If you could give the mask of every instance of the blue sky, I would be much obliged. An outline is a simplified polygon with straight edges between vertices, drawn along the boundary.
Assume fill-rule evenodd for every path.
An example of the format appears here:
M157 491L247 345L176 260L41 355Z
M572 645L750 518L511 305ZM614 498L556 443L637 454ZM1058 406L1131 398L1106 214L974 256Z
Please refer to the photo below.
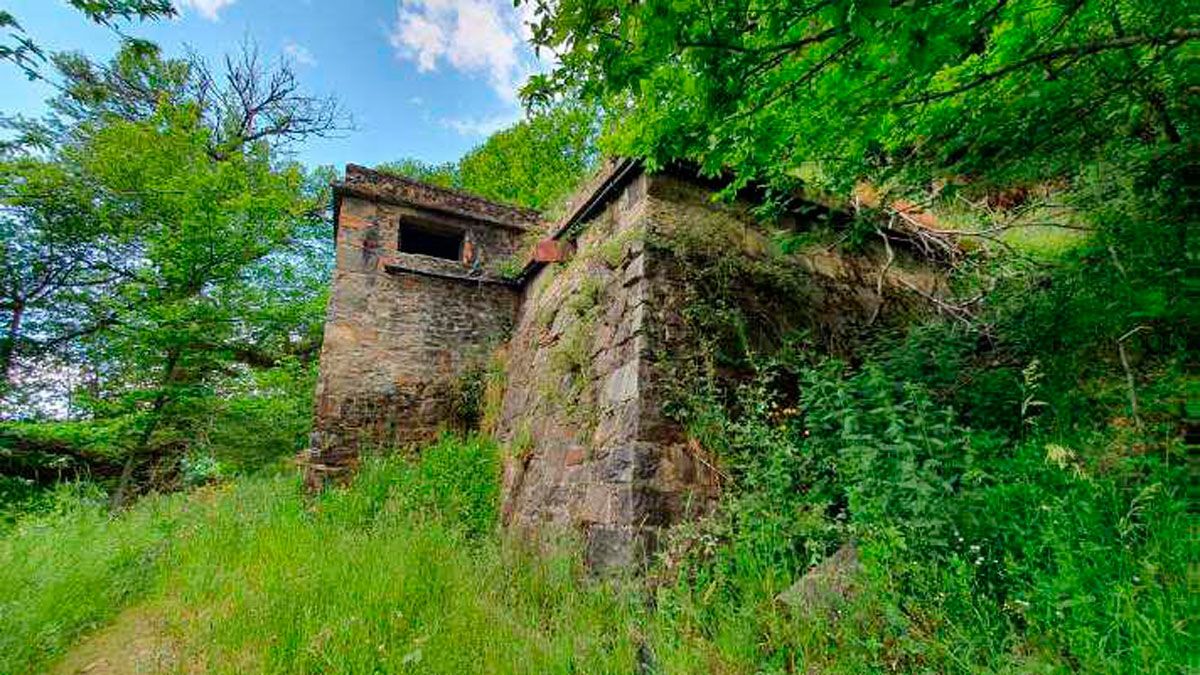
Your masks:
M263 56L291 61L299 78L312 93L333 94L352 116L356 128L341 137L308 142L298 152L299 159L310 164L378 163L409 156L433 162L456 159L489 134L521 117L515 89L538 65L526 43L525 20L508 0L175 0L181 14L177 19L123 26L126 33L156 41L169 56L183 54L188 45L213 62L248 38L257 43ZM0 0L0 7L14 14L37 44L52 51L80 51L104 61L118 49L118 38L112 31L89 23L62 0ZM46 83L30 82L11 64L0 61L0 112L39 115L52 91Z

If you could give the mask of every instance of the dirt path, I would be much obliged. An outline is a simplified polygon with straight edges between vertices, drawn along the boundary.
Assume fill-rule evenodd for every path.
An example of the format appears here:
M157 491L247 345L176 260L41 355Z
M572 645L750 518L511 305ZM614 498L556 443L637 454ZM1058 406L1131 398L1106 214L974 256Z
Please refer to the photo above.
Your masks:
M187 671L179 662L177 641L170 634L163 607L152 602L134 605L121 612L112 623L92 634L76 645L49 671L55 675L119 675Z

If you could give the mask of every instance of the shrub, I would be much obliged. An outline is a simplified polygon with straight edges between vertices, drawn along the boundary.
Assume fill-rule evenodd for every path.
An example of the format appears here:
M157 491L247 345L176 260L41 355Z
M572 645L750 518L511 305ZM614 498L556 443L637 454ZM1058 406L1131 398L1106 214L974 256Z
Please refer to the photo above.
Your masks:
M858 368L785 350L786 357L758 362L759 378L737 388L737 408L723 408L706 395L679 408L686 419L694 412L712 446L719 448L734 481L718 513L701 527L682 530L668 557L677 566L675 581L659 589L655 645L663 662L682 670L714 667L736 671L803 667L839 672L874 670L1079 669L1104 672L1168 671L1185 659L1186 563L1185 473L1177 442L1167 442L1158 454L1138 455L1107 433L1053 438L1036 429L1017 437L966 427L956 411L938 405L923 386L898 380L894 373L869 362ZM861 594L834 617L799 616L780 604L775 598L809 567L845 541L857 541L865 569ZM1105 454L1069 448L1108 444Z

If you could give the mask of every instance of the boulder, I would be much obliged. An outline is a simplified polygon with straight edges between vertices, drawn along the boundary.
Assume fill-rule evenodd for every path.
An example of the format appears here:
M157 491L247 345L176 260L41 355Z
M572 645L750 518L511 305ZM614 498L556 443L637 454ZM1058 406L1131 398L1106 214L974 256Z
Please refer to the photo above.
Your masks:
M856 596L860 587L859 580L862 568L855 543L851 542L844 545L819 564L813 567L790 587L777 596L776 600L797 611L810 616L833 613L841 606Z

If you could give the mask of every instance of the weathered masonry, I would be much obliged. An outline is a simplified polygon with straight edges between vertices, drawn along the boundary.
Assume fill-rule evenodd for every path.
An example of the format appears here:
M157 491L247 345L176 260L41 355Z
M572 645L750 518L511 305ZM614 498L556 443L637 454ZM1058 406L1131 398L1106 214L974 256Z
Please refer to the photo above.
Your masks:
M504 518L515 528L570 527L582 532L591 562L601 566L634 564L653 548L665 528L706 509L718 492L720 473L713 460L663 411L674 391L691 386L685 379L704 336L688 318L690 305L711 280L698 279L689 252L700 248L746 264L728 282L751 314L756 306L774 318L748 339L801 327L829 340L879 316L892 285L929 286L930 280L889 260L886 266L819 253L788 258L792 276L767 273L767 242L744 203L716 204L708 186L681 172L647 175L635 161L610 162L571 202L564 217L549 225L532 212L352 166L335 189L337 261L321 359L313 437L306 461L313 480L352 468L362 449L417 444L456 424L462 377L483 362L500 378L490 377L485 428L505 445Z
M322 349L310 467L317 472L351 467L361 448L402 446L427 440L450 419L450 389L454 378L474 352L510 329L519 298L518 290L496 273L496 263L516 255L523 235L541 226L536 213L495 204L463 194L389 176L351 165L343 182L335 185L335 223L336 263Z

